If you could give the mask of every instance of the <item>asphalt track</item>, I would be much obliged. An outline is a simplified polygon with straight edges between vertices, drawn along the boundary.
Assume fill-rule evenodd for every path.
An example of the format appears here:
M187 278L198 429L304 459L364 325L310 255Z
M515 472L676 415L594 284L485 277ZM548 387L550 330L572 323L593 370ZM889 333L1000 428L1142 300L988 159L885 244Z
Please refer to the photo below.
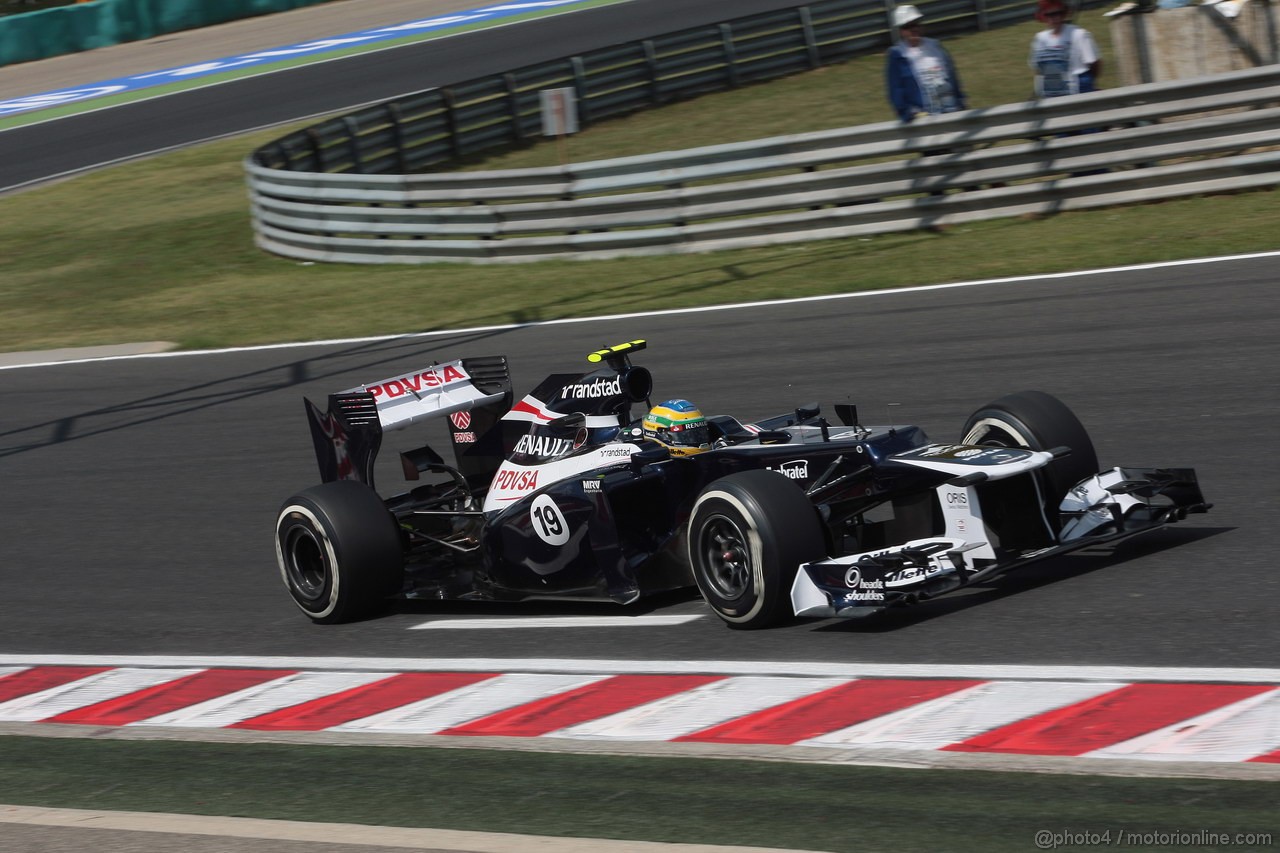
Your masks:
M1280 640L1270 611L1279 585L1268 555L1276 500L1277 259L1255 259L718 312L440 335L406 340L0 370L0 542L0 648L11 654L139 654L666 659L971 664L1112 664L1222 667L1274 666ZM1092 429L1103 462L1197 466L1215 512L1122 547L1115 556L1076 554L968 594L863 623L812 622L755 634L727 631L690 596L674 596L645 611L570 604L537 607L415 606L374 622L329 628L312 627L290 605L274 573L270 524L281 498L315 479L298 397L325 393L437 358L499 351L511 356L522 389L602 344L639 335L654 342L644 360L658 376L658 393L690 395L708 409L755 417L810 399L859 402L867 421L884 411L948 439L972 407L1012 388L1041 387L1068 399ZM516 38L493 54L455 45L422 47L390 86L357 59L329 63L321 81L302 70L0 133L0 188L226 132L227 117L247 128L397 94L429 66L442 83L488 72L485 60L565 54L576 15L537 24L547 39ZM413 631L424 622L506 616L624 613L700 615L693 621L667 627ZM165 849L174 836L159 833L150 848L134 833L107 834L8 826L7 843L23 849ZM186 838L183 849L295 850L289 840L211 839L208 845ZM709 21L725 16L720 3L697 4ZM380 68L412 51L376 54ZM599 44L598 31L585 27L582 46ZM661 13L651 20L655 32L670 26ZM785 252L803 265L806 250Z
M619 42L796 5L796 0L637 0L548 18L312 64L80 114L0 131L0 191L122 160L235 133L344 110L414 92L477 78ZM32 84L31 93L48 90L48 84ZM198 57L190 54L167 65L193 61ZM457 8L485 5L480 0ZM155 67L166 64L157 57Z
M1270 554L1277 494L1277 257L1247 259L703 312L442 334L416 338L0 370L5 411L0 436L0 506L6 553L0 572L0 647L10 654L201 655L816 661L897 663L1274 667L1280 647L1273 606L1280 584ZM347 626L314 627L292 607L276 576L271 524L282 498L317 479L300 400L459 355L507 354L518 391L530 388L546 373L574 367L600 345L641 337L651 342L641 361L655 372L657 397L688 396L707 410L755 418L813 400L857 402L865 422L914 422L939 439L952 439L970 410L1008 391L1039 387L1069 402L1092 432L1102 464L1194 466L1214 511L1121 545L1113 555L1083 553L1052 560L968 593L855 623L823 619L755 633L728 630L692 596L674 595L646 609L571 603L534 605L410 604L383 618ZM410 630L428 621L515 615L702 615L700 619L657 627L508 627L490 630ZM378 473L390 487L395 481L388 463ZM806 251L786 250L802 266Z

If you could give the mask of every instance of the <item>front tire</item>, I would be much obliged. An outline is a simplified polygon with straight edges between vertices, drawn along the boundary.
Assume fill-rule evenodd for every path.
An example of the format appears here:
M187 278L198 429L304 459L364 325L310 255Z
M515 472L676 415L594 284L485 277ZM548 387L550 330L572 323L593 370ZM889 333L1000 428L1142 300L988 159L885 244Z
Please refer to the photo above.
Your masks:
M967 444L1025 448L1040 451L1062 446L1071 447L1070 455L1054 460L1038 472L1048 517L1055 518L1060 503L1070 489L1083 480L1099 472L1095 449L1086 429L1069 407L1053 396L1039 391L1021 391L1001 397L973 413L964 425L962 443Z
M295 603L314 622L327 624L353 621L372 615L389 596L399 591L403 580L403 550L396 522L377 493L359 481L339 480L312 487L290 498L283 504L276 523L277 557L282 579Z
M733 474L709 484L695 504L688 528L689 561L694 578L704 599L722 620L733 628L760 628L780 622L790 615L789 590L799 564L825 557L825 539L816 510L804 493L789 479L772 471L757 470Z

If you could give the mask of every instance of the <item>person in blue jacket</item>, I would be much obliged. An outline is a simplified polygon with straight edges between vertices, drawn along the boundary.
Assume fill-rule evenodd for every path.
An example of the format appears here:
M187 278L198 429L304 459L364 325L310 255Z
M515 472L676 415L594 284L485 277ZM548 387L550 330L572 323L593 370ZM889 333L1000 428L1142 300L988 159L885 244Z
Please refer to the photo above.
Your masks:
M966 99L952 58L937 40L924 37L921 30L922 13L913 5L900 5L893 10L893 23L899 34L899 39L886 55L886 80L888 99L900 120L908 124L921 115L946 113L966 109Z

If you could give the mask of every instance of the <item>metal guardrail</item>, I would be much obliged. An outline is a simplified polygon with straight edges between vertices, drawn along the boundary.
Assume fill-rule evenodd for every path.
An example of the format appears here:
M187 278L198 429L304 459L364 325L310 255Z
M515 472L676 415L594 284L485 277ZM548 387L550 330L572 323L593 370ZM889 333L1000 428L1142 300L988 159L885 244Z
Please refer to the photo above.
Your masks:
M1280 184L1280 152L1274 149L1280 101L1280 65L1250 71L930 117L905 127L896 122L549 168L489 172L410 174L409 166L441 148L484 144L521 123L508 85L506 124L455 127L452 137L419 132L405 103L441 95L433 91L374 109L384 123L375 127L356 113L267 145L246 162L257 243L271 252L302 259L367 263L494 262L698 251L913 229L933 225ZM832 1L787 11L813 22L814 9L851 5ZM781 12L747 19L763 26L763 19L781 23ZM583 76L599 83L602 65ZM622 55L632 44L596 53ZM577 84L561 79L536 88ZM705 73L694 62L688 75Z

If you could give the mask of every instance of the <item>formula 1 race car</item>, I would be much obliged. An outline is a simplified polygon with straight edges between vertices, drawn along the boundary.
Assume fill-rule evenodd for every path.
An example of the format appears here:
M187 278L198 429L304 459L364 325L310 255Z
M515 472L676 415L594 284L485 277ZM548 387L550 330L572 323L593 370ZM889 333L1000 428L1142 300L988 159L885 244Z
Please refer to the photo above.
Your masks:
M462 358L331 395L326 409L304 400L323 482L286 500L276 522L277 557L282 578L296 604L315 622L334 623L369 617L393 597L511 601L542 598L611 600L625 604L657 592L696 585L709 606L731 627L759 628L793 616L860 616L934 597L1056 554L1148 531L1207 508L1192 468L1113 468L1099 473L1092 441L1073 413L1056 398L1038 391L1014 392L974 411L954 443L930 443L918 426L862 426L854 405L836 404L832 424L814 403L750 424L725 415L704 417L679 400L660 410L686 419L684 440L669 431L682 427L654 414L635 420L631 409L642 402L650 411L651 374L630 360L646 343L636 340L590 354L588 373L554 374L514 405L506 357ZM423 484L384 499L374 489L374 462L385 434L446 419L454 458L452 464L424 443L400 454L404 477Z

